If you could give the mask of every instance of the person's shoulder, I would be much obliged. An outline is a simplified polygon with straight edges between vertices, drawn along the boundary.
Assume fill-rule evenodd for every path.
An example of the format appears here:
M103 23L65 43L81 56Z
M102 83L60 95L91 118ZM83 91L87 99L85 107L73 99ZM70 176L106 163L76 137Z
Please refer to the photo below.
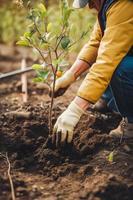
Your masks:
M133 0L116 0L116 2L115 0L109 8L107 12L107 13L114 12L119 10L119 12L125 11L123 14L127 12L131 11L132 15L133 13Z
M117 23L118 22L122 22L133 19L133 0L115 0L117 1L113 3L108 10L106 14L106 15L108 19L111 18L111 20L112 20Z

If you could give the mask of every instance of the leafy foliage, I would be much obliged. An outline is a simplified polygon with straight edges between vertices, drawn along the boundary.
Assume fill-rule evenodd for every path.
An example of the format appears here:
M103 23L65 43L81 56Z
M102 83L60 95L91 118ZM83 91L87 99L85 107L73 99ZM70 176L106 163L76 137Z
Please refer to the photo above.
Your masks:
M19 36L23 34L23 32L29 23L25 16L26 16L26 12L27 12L25 8L21 8L16 5L12 3L14 1L9 1L7 2L2 4L0 8L0 16L2 20L0 22L0 40L1 42L15 44L16 41L18 41ZM70 37L72 41L76 38L80 38L82 30L87 29L93 25L95 21L95 16L92 12L88 12L88 9L84 10L75 10L71 12L70 17L69 19L70 23L69 29L71 30L70 33ZM58 4L57 1L50 0L50 5L48 10L47 11L48 18L50 22L54 22L52 24L48 25L47 30L50 31L57 33L59 32L61 27L60 24L61 23L60 19L61 9L59 10ZM81 43L76 44L73 46L73 50L77 52L78 52L88 39L91 31L91 29L90 28L88 34L84 36L80 42ZM34 0L32 1L31 2L33 8L36 4L40 4L37 2L41 2L41 0L36 1ZM24 1L24 5L27 6L27 2L30 2L27 0L22 0ZM33 26L31 22L31 30ZM34 29L31 31L34 32Z
M34 80L37 81L46 81L46 80L50 74L55 75L59 68L61 68L62 63L65 62L65 58L67 54L76 43L78 41L84 37L89 32L84 30L81 34L80 38L77 39L77 41L73 41L73 39L70 39L70 33L72 29L72 27L70 31L71 24L70 17L73 11L73 9L69 7L68 1L66 0L60 0L60 6L59 4L60 9L59 24L58 32L55 32L53 28L53 24L55 23L55 19L54 21L50 21L49 18L49 13L44 4L40 3L35 7L30 8L28 14L27 19L29 24L28 25L28 29L23 35L17 43L18 45L27 46L31 47L37 50L41 56L43 62L48 64L47 65L52 68L51 69L47 67L43 70L45 71L40 70L40 65L37 64L32 67L37 71L38 78Z

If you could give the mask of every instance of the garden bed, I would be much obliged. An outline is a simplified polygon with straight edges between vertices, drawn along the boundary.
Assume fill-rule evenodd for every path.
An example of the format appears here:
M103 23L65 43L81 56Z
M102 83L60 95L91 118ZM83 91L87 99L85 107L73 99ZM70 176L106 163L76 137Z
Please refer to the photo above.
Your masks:
M6 80L1 83L0 88L0 151L3 155L7 151L11 166L11 173L14 185L17 200L29 200L33 199L40 200L62 200L66 199L71 200L75 199L102 200L132 200L133 196L133 141L123 139L121 143L117 140L110 139L108 135L109 131L117 126L121 119L120 116L114 114L102 115L89 111L83 116L75 130L75 134L73 142L73 146L69 145L64 150L60 147L57 149L49 144L44 150L42 147L48 136L48 104L50 100L49 98L47 89L42 87L39 91L36 86L31 83L29 79L29 102L25 104L22 102L21 89L21 83L19 83L19 78L9 80ZM63 112L76 93L76 91L81 82L82 81L78 81L63 95L65 96L56 99L53 114L53 125L61 112ZM11 199L11 194L9 181L7 175L8 165L1 156L0 161L0 200L6 200ZM112 151L114 151L113 162L109 162L108 157ZM14 111L18 113L25 113L25 115L14 114Z

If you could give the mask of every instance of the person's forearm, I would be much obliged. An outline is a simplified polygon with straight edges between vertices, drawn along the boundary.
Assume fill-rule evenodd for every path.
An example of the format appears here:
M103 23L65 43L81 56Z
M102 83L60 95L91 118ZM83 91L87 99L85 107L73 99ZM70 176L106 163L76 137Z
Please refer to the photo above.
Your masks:
M88 101L81 98L77 96L76 96L74 100L74 101L79 107L85 111L90 107L90 103Z
M70 69L70 70L74 75L76 80L76 78L77 78L84 72L90 68L90 65L86 62L82 60L77 59Z

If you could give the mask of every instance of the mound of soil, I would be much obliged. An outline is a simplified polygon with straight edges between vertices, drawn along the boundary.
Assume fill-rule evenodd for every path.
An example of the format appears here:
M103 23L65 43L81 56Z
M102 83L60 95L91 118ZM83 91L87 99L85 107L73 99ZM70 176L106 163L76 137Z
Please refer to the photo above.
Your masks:
M36 188L29 189L26 181L20 182L20 186L17 186L18 181L16 176L14 176L15 191L18 196L18 199L36 199L37 197L41 199L87 199L91 200L95 199L104 200L109 196L111 200L117 199L128 200L132 199L133 189L132 185L133 175L132 171L133 167L133 162L132 157L133 153L132 149L133 145L132 141L123 141L120 145L119 141L115 141L109 138L108 135L109 130L115 127L120 122L120 117L115 115L110 115L108 116L95 114L90 112L83 116L75 131L75 136L73 141L73 145L70 145L64 148L55 149L54 147L49 145L42 149L42 147L48 136L48 106L46 106L42 109L39 104L35 106L29 104L21 105L21 108L16 102L12 103L1 101L0 105L1 109L0 122L0 153L8 152L12 166L16 171L16 173L31 173L41 175L49 180L48 186L57 182L57 190L49 189L47 193L41 191ZM4 200L7 195L10 200L10 189L7 177L1 178L1 195ZM54 123L58 115L63 111L60 107L54 108L53 117L53 123ZM23 113L31 112L28 118L24 116L12 115L12 112L17 110L18 113L25 112ZM113 149L115 152L113 163L109 163L107 157ZM71 188L70 185L75 184L75 181L77 181L76 185ZM59 191L63 183L63 190ZM66 188L70 189L66 192ZM112 174L112 169L115 172ZM67 184L70 186L67 188Z

